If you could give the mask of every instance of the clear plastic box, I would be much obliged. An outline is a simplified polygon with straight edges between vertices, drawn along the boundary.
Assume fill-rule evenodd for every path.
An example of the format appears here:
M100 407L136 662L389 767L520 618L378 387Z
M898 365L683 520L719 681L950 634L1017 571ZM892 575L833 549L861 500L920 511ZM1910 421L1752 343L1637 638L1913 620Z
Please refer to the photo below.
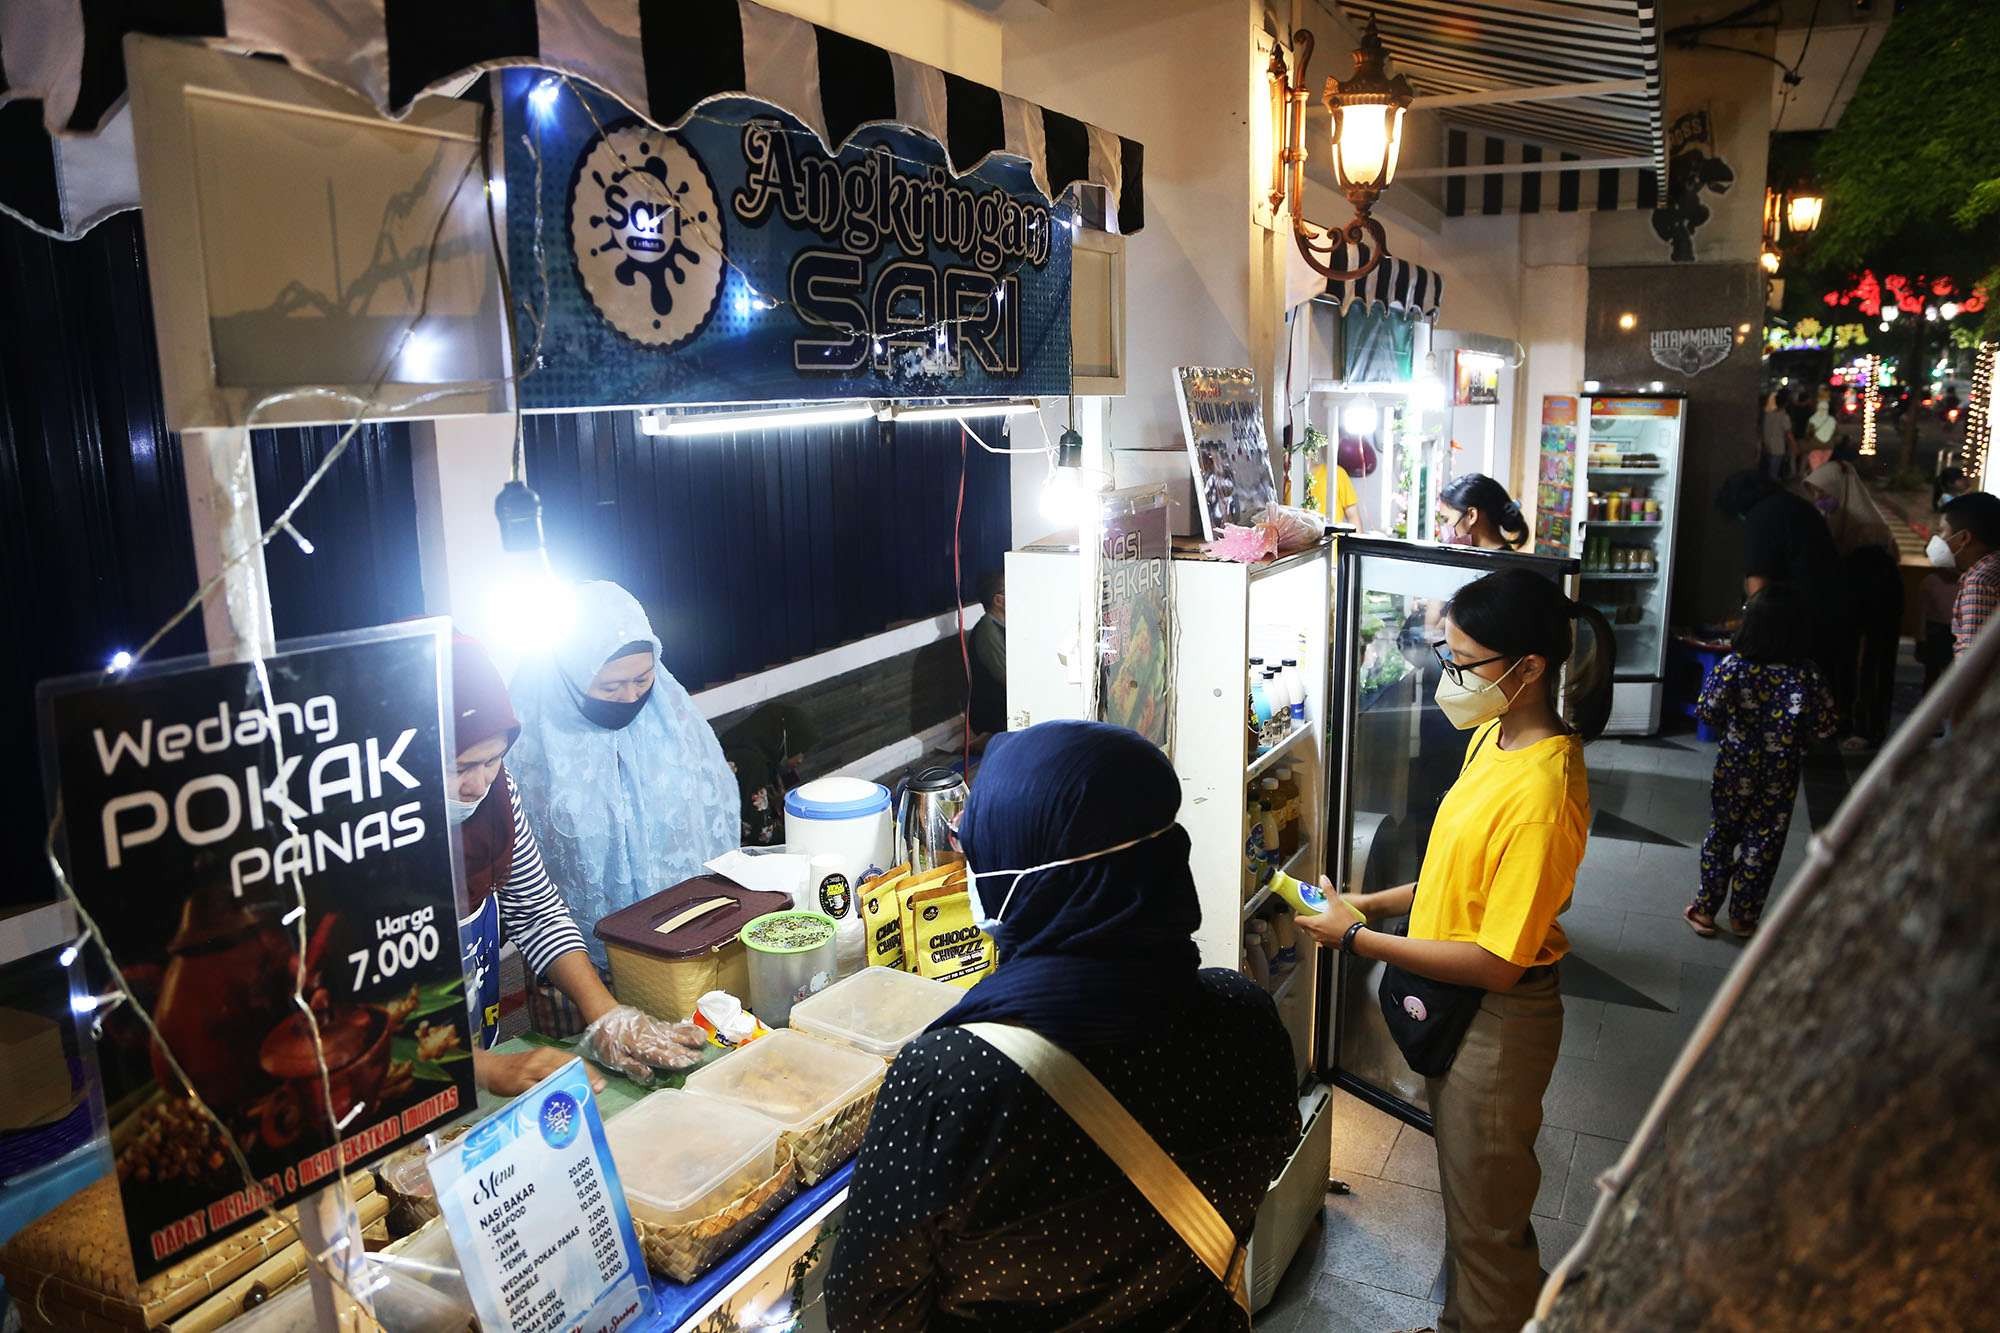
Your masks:
M893 1061L900 1050L961 1000L966 992L947 983L880 966L865 968L794 1006L790 1023L794 1029L859 1049L884 1061Z
M711 1215L769 1178L775 1170L780 1125L739 1104L676 1089L653 1093L605 1123L606 1138L634 1217L659 1227L675 1226Z
M794 1133L808 1130L882 1079L885 1067L877 1057L785 1028L761 1038L687 1075L687 1090L749 1107Z

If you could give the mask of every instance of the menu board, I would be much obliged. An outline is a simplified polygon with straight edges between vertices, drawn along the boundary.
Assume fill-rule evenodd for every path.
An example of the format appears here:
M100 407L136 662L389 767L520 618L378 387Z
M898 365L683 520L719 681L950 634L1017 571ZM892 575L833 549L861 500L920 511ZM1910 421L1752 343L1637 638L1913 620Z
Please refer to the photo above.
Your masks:
M481 1327L522 1333L604 1333L641 1326L654 1301L635 1230L581 1060L570 1061L452 1145L432 1156L427 1167Z
M1217 540L1225 523L1248 527L1259 521L1276 498L1276 486L1254 373L1250 369L1175 368L1175 383L1184 433L1194 473L1205 539Z
M1566 557L1570 552L1575 501L1577 398L1566 395L1545 395L1543 407L1535 520L1536 554Z
M1170 516L1164 487L1151 487L1116 493L1105 498L1102 525L1098 638L1099 720L1136 731L1171 755L1172 667L1173 635L1169 589Z
M261 661L209 666L204 659L42 684L40 694L49 789L61 814L59 851L77 895L96 919L136 1001L150 1010L171 1053L156 1046L128 1003L105 1000L95 1051L134 1268L141 1281L281 1206L328 1185L339 1169L336 1140L350 1169L379 1157L473 1102L471 1042L458 943L453 841L445 818L447 621L429 620L293 645ZM185 1092L175 1062L217 1120L205 1115Z

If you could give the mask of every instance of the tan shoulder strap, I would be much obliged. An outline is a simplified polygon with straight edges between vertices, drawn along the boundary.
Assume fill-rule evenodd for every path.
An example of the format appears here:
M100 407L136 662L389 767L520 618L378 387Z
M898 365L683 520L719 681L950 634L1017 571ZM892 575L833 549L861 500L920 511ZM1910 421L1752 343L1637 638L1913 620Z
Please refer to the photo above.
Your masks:
M1249 1313L1244 1254L1227 1222L1187 1174L1079 1060L1040 1034L1019 1026L976 1022L963 1025L964 1030L981 1038L1019 1065L1126 1175L1245 1311Z

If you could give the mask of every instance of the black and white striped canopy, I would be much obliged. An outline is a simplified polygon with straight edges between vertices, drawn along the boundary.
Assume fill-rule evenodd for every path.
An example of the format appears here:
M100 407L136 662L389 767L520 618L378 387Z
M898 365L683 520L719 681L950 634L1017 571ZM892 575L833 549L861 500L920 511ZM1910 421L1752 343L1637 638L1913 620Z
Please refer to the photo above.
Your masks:
M679 126L706 101L747 96L785 110L813 129L831 151L866 124L894 123L924 133L944 146L954 171L963 175L995 153L1021 159L1052 201L1080 182L1108 193L1105 223L1128 235L1143 226L1142 144L970 80L746 0L150 0L143 3L0 0L0 208L43 231L74 238L111 213L139 206L121 46L127 32L209 41L230 50L280 56L293 67L346 86L397 118L425 93L455 91L475 73L514 65L553 69L589 81L664 129Z
M1650 210L1660 206L1659 176L1650 168L1604 168L1563 171L1519 171L1448 177L1444 183L1443 208L1447 216L1551 212ZM1541 145L1452 127L1446 131L1445 158L1447 166L1521 164L1580 160L1578 152L1545 150Z
M1371 16L1378 23L1383 43L1421 97L1478 94L1514 89L1637 80L1641 88L1548 100L1475 102L1436 108L1447 125L1474 127L1541 145L1552 157L1565 151L1581 158L1651 157L1653 170L1664 178L1666 163L1656 0L1343 0L1342 10L1357 27Z
M1438 315L1444 284L1442 276L1422 265L1389 254L1369 273L1354 281L1329 280L1312 299L1342 310L1357 302L1365 308L1381 307L1427 321L1434 321ZM1351 257L1357 262L1368 254L1365 246L1351 252L1345 244L1336 244L1329 259L1329 267L1348 269Z

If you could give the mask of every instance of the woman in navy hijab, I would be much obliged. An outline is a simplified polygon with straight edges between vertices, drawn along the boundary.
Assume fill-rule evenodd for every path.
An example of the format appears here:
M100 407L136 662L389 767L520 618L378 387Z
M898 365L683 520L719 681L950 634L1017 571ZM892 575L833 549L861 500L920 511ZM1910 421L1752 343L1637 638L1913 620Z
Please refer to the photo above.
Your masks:
M975 915L992 921L1001 965L930 1031L905 1048L889 1071L858 1161L826 1291L835 1330L1116 1327L1236 1330L1249 1325L1230 1294L1124 1175L1025 1072L961 1023L1005 1023L1032 1029L1076 1056L1192 1179L1243 1242L1269 1183L1298 1143L1296 1078L1288 1036L1268 995L1235 971L1201 968L1192 935L1201 920L1184 831L1176 823L1181 783L1163 753L1134 732L1093 722L1052 722L994 738L957 832L975 879Z

